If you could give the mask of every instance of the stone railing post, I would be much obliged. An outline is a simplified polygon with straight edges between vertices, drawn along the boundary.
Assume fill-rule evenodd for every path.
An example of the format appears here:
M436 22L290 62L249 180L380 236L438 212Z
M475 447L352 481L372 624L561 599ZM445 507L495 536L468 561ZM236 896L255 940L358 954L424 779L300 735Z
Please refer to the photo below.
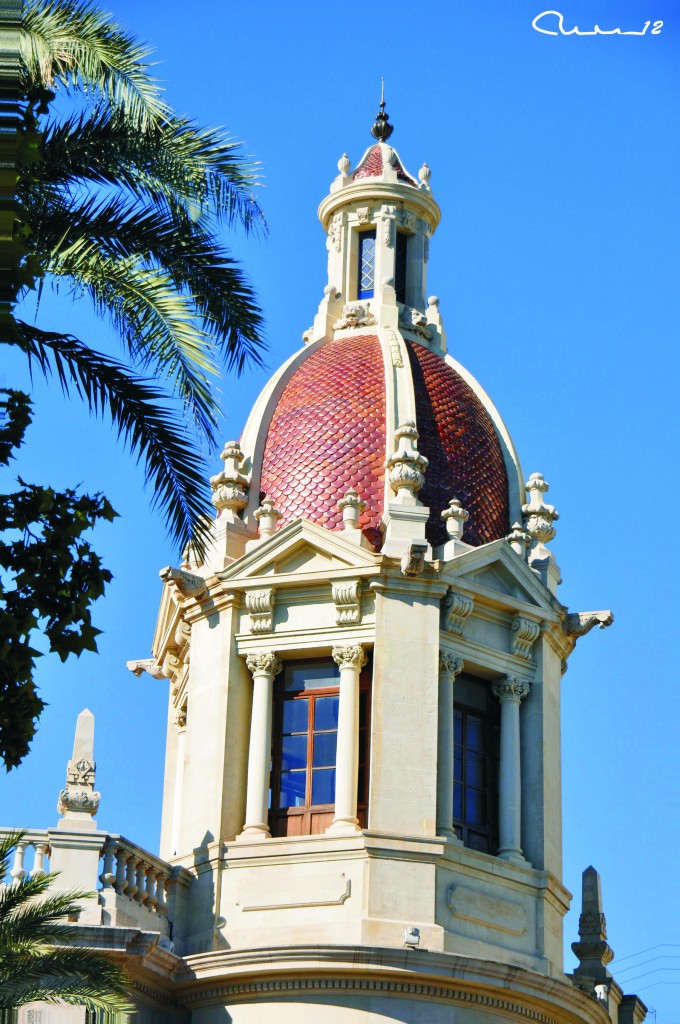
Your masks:
M239 838L247 839L270 838L268 822L268 796L270 780L273 681L282 668L282 664L273 651L259 651L247 655L246 663L253 676L253 689L246 801L246 818L243 830Z
M368 663L366 653L359 644L333 648L332 655L340 671L340 681L336 765L335 810L333 821L327 831L360 831L357 814L357 797L359 750L359 685L361 669Z
M524 863L521 845L521 763L520 740L520 702L531 692L529 683L514 676L508 675L492 684L492 693L499 699L501 706L499 788L499 857L511 861Z
M438 720L437 775L437 834L447 836L451 841L460 842L453 828L454 758L454 681L463 669L463 660L447 651L441 650L439 654L439 697Z

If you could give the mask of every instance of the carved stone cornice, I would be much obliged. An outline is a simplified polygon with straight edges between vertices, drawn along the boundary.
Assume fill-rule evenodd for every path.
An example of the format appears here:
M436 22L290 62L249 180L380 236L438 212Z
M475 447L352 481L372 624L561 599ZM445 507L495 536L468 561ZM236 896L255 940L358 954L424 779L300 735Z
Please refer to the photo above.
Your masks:
M332 652L333 659L340 668L350 667L360 669L366 665L368 660L366 653L360 645L350 645L333 647Z
M336 610L336 624L341 625L358 624L361 620L361 579L355 579L343 580L331 582L332 597Z
M614 616L610 610L601 610L599 611L594 611L574 613L567 612L564 622L564 630L567 636L578 638L586 634L595 627L603 629L612 624L614 620Z
M541 629L540 624L533 620L520 615L516 615L512 622L511 629L513 634L512 639L512 653L521 658L527 661L531 661L531 653L533 645L540 634Z
M253 675L267 675L272 681L281 671L283 666L281 661L273 651L257 651L249 653L246 657L246 663L249 670Z
M439 649L439 672L440 676L449 676L454 678L462 672L464 664L463 659L447 651Z
M256 634L269 632L273 631L273 615L275 603L275 591L273 587L257 590L247 591L245 595L245 601L250 620L250 632Z
M513 675L507 675L493 683L491 688L493 694L501 703L512 702L519 704L530 693L530 682Z
M457 591L450 586L442 602L442 627L448 632L457 636L462 636L466 622L474 607L474 602L472 598Z

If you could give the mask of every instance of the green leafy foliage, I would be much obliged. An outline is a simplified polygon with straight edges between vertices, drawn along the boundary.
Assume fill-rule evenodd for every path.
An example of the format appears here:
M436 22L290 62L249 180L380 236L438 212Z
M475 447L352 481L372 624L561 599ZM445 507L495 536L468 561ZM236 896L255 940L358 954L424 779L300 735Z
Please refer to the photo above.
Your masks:
M99 597L112 577L83 535L100 520L111 521L117 515L103 494L80 494L71 488L59 493L52 488L27 483L19 477L20 490L2 496L0 507L0 755L8 769L18 764L28 751L44 701L37 695L34 680L36 661L42 653L33 646L37 633L44 634L49 651L57 654L63 661L86 650L97 651L96 638L100 631L92 625L90 604ZM3 389L0 394L0 465L6 467L23 440L30 418L30 400L21 392Z
M79 911L78 901L89 898L92 894L80 891L50 892L57 874L30 875L10 885L0 886L0 1011L14 1009L33 1001L59 1002L115 1013L132 1011L133 1007L126 993L127 985L125 975L117 964L105 954L73 944L79 939L78 927L65 922L65 918L76 917ZM23 833L7 834L0 842L0 882L7 875L10 855Z

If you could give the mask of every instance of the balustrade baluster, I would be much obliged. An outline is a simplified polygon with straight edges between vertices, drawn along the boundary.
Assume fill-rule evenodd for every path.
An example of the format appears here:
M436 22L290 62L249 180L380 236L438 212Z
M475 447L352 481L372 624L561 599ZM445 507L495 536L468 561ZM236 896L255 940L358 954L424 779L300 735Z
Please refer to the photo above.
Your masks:
M34 865L31 873L31 877L36 878L43 877L46 873L44 866L45 856L47 855L48 847L48 843L45 841L35 841L33 845L35 850Z
M116 844L111 838L107 838L104 848L102 872L99 877L99 879L104 889L113 888L116 880L116 876L112 871L114 856L116 848Z
M156 880L155 869L150 865L146 867L145 882L145 904L150 910L155 910L157 905L156 888Z
M146 863L141 859L137 861L136 872L136 888L135 899L139 904L143 905L145 901L145 884L146 880L145 876L146 868Z
M167 916L166 890L166 886L168 879L166 875L163 871L159 871L156 875L156 909L158 914L162 916Z
M115 892L119 895L124 895L126 884L126 875L127 855L122 847L116 846L115 852L116 860L116 870L115 879L113 885Z
M137 886L135 881L136 875L137 860L131 852L127 859L125 895L132 900L137 892Z
M28 840L22 840L16 844L13 866L10 875L15 883L20 882L26 875L26 871L24 868L24 863L25 851L28 844Z

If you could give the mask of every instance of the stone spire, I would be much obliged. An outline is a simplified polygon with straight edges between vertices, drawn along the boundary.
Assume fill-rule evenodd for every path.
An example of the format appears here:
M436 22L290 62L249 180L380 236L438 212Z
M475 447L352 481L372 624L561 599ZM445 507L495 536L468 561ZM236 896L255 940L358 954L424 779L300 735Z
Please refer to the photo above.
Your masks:
M607 941L606 921L602 908L601 883L599 873L590 865L582 874L582 911L579 918L579 941L572 943L571 948L579 961L579 965L574 972L575 979L591 979L595 985L607 983L611 977L606 965L613 961L614 953Z
M96 822L92 819L98 808L101 795L94 790L95 775L94 746L94 715L86 708L80 714L77 720L72 758L67 765L66 784L59 794L57 809L62 816L58 827L73 830L96 830Z

